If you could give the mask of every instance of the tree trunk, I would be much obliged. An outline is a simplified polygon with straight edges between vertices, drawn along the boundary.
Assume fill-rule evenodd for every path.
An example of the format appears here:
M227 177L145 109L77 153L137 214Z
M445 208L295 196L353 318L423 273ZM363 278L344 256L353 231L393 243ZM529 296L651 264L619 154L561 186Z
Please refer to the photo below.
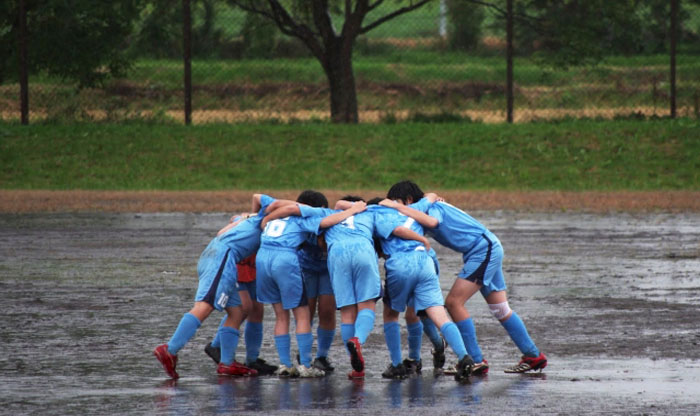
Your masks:
M356 88L352 63L352 49L334 48L328 48L326 52L324 67L325 72L329 82L330 94L331 122L336 123L346 123L351 124L358 123L358 112Z

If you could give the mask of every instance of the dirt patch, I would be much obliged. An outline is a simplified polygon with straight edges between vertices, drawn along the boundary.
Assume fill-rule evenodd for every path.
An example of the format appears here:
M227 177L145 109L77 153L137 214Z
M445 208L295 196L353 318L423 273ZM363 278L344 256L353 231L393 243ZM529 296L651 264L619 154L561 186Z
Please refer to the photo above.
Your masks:
M250 210L252 191L233 190L229 191L84 191L0 190L0 213L59 212L226 212L245 211ZM580 212L700 212L700 191L596 192L541 191L437 191L451 203L468 210L505 210L541 212L575 211ZM322 190L332 203L347 193L359 195L367 199L382 195L386 191L358 190L343 191L337 190ZM295 199L299 191L282 191L268 190L260 191L280 198Z

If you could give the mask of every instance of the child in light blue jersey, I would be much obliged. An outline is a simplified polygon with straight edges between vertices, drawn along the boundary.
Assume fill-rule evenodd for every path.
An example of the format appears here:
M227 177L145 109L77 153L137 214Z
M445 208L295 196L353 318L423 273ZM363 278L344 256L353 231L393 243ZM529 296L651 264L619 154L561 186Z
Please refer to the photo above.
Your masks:
M424 226L428 234L441 244L462 254L464 265L446 299L447 309L460 330L469 353L476 362L473 374L486 374L489 364L483 358L482 353L477 341L475 328L465 304L478 290L484 297L493 315L499 320L523 355L518 364L505 370L506 373L520 373L545 368L547 364L547 357L540 352L530 337L522 320L509 306L506 294L506 286L502 268L503 249L498 238L483 225L463 211L441 200L434 194L425 195L414 182L404 181L393 185L382 205L394 207L404 214L413 218Z
M328 269L325 242L322 235L318 236L312 235L303 243L298 251L299 260L309 305L312 325L318 308L318 325L316 333L317 347L316 356L312 362L313 366L322 370L326 373L333 372L334 368L330 362L328 356L336 331L336 306ZM313 207L329 208L327 198L322 193L312 190L304 190L297 198L297 202Z
M256 285L258 300L263 303L272 305L276 316L275 331L275 342L281 363L277 372L280 377L316 377L325 375L323 371L311 366L311 351L313 339L310 324L310 312L306 298L297 251L298 247L308 239L310 235L318 235L322 230L338 223L364 210L365 206L360 203L347 210L329 215L291 216L284 216L274 211L262 221L261 225L264 229L256 259L257 278ZM292 366L289 333L290 309L294 315L296 322L296 336L300 357L300 365L296 367Z
M340 309L341 321L341 336L350 354L352 370L347 376L352 379L364 379L364 360L361 352L361 348L374 326L376 301L381 297L381 279L379 274L377 253L374 248L375 219L373 211L368 210L360 212L329 228L324 233L324 240L327 246L327 261L333 292L335 296L336 307ZM288 215L328 215L339 212L339 209L348 209L355 204L365 204L360 197L347 196L336 203L335 210L323 208L310 207L302 204L281 208ZM379 208L375 205L372 210Z
M347 376L352 379L363 379L365 365L362 353L362 348L374 326L376 301L381 297L381 280L378 267L378 258L374 248L375 220L374 210L378 207L374 207L349 218L326 231L324 237L328 252L328 266L337 308L340 308L341 324L341 337L349 352L352 370ZM345 196L336 205L336 209L356 204L364 204L361 197Z
M406 378L406 369L401 356L400 334L398 321L399 313L404 311L410 302L417 311L425 311L426 315L439 327L448 343L459 357L455 378L460 381L467 380L474 363L467 353L460 331L447 315L434 262L429 254L430 248L429 242L423 235L423 228L414 219L401 214L391 208L376 212L377 233L380 238L382 254L386 259L385 265L386 271L385 317L384 331L392 362L381 376L387 378Z
M263 339L263 329L264 305L257 300L255 281L256 274L255 263L255 254L229 267L236 267L238 278L238 291L241 301L241 307L246 323L243 337L245 341L246 358L245 365L257 371L259 375L271 375L277 370L277 366L271 365L259 356ZM220 323L219 328L213 340L205 346L204 351L216 364L220 363L221 351L221 333L227 317L224 317ZM236 221L240 218L234 215L232 222Z
M201 254L197 267L199 279L198 287L193 308L183 316L169 342L155 348L154 354L170 377L176 380L179 376L176 369L179 350L192 338L201 324L214 310L226 310L227 318L221 330L221 355L217 373L221 375L256 375L256 371L235 362L234 357L239 337L239 328L244 316L238 291L235 263L249 256L257 250L260 243L260 223L267 210L279 206L274 199L266 195L257 194L253 195L253 208L257 215L231 223L222 228Z

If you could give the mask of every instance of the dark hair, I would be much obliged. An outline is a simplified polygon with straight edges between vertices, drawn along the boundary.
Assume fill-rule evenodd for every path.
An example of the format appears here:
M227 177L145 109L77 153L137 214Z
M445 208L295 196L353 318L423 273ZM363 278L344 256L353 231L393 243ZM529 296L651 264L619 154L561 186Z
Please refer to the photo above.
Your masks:
M352 195L346 195L340 198L340 200L342 200L352 202L365 201L364 199L358 196Z
M373 198L368 201L367 200L367 205L378 205L379 203L380 202L386 198L378 197L374 197L376 198Z
M305 190L299 194L296 201L313 207L319 207L328 208L328 201L324 194L313 190Z
M404 180L393 185L389 190L387 194L387 198L394 200L398 199L406 203L409 196L410 196L413 202L416 202L423 198L424 194L423 192L417 184L413 182L408 180Z

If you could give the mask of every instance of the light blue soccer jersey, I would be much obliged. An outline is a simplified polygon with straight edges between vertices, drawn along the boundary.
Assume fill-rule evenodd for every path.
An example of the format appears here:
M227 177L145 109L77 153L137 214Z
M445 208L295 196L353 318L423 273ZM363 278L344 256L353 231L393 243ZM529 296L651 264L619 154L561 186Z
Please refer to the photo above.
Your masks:
M432 229L426 229L426 233L432 237L442 245L461 253L468 253L475 245L481 241L484 234L491 234L486 227L465 212L446 202L436 202L431 204L428 199L424 198L419 201L409 206L410 207L428 214L438 220L439 225Z
M219 310L224 307L239 305L241 300L237 298L236 263L254 253L259 248L261 231L259 225L265 210L275 199L264 194L261 198L261 208L257 217L253 217L240 223L226 232L212 239L200 256L197 267L199 283L195 301L207 301Z
M294 216L269 221L261 235L261 246L284 248L296 248L306 241L310 234L315 235L320 232L320 224L323 218L322 216L302 217Z
M277 199L262 194L261 199L261 208L257 215L243 221L236 226L225 233L214 238L231 250L229 257L229 262L234 264L248 257L257 251L259 247L261 239L261 233L260 224L265 213L265 209Z
M375 232L375 216L376 206L372 206L325 230L325 238L328 248L328 266L332 287L338 308L378 298L381 292L381 285L377 258L373 243L373 236ZM304 215L311 215L311 211L316 211L318 215L326 216L340 211L323 208L316 208L300 206Z
M415 240L408 240L397 237L392 234L393 230L400 226L410 229L420 235L424 235L423 227L412 218L406 216L391 208L382 207L376 211L376 228L377 234L381 239L382 252L387 255L391 255L400 252L406 252L424 249L424 245L420 242Z
M375 213L378 206L370 206L364 211L351 216L339 223L327 229L324 233L329 252L334 244L350 240L354 238L360 238L364 239L368 242L373 243L373 236L375 232ZM304 216L313 215L319 215L326 216L342 211L325 208L317 208L300 205L300 210Z

